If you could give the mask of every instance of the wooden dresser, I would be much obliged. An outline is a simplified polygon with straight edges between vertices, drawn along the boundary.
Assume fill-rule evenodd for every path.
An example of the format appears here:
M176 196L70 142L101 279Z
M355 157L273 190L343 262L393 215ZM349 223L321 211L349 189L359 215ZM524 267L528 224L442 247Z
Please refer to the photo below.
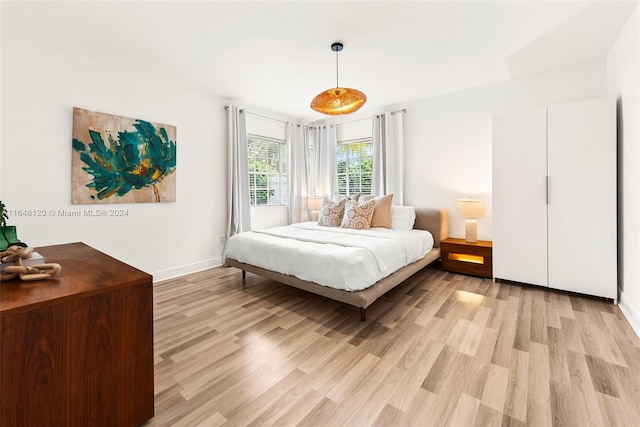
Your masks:
M37 248L47 261L61 263L62 273L46 281L25 282L18 280L6 281L0 284L0 426L138 426L154 415L153 332L152 276L121 262L82 243L74 243Z

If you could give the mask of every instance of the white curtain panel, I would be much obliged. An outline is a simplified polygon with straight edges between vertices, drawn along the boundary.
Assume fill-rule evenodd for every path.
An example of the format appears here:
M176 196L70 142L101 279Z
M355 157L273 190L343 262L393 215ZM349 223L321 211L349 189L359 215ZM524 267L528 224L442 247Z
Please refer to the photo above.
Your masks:
M228 116L228 219L227 238L251 229L250 210L250 198L248 164L248 148L246 130L246 119L245 111L235 106L228 106Z
M393 204L402 206L404 202L403 198L404 188L404 138L403 111L381 114L373 117L373 166L372 191L374 195L379 196L393 194Z
M373 116L372 146L373 150L372 181L372 194L376 196L382 196L386 194L386 143L387 139L386 132L386 116L385 114Z
M332 125L318 127L314 129L314 144L313 149L314 151L316 164L314 169L316 174L315 179L316 192L315 196L326 196L330 198L337 191L336 172L336 128Z
M289 224L308 221L307 200L308 193L307 176L307 152L309 148L308 143L308 136L305 128L300 125L289 123L287 126L286 138L289 149L289 159L288 164L289 168L288 181L289 196L288 215L288 220Z

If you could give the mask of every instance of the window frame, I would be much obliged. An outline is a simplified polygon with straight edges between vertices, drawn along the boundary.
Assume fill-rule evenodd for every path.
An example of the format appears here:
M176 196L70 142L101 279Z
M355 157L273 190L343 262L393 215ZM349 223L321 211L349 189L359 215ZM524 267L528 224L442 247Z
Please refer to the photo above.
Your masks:
M288 147L287 140L250 133L247 133L247 155L250 202L250 207L261 207L288 206L289 202L288 173ZM260 158L251 154L251 144L256 140L277 144L278 148L277 164L278 172L268 171L259 171L254 167L252 170L251 160L261 160L268 165L270 161L269 154ZM256 187L256 178L259 175L266 175L266 187ZM258 191L266 191L266 203L258 203ZM271 187L271 179L268 177L277 177L278 181L278 186ZM279 195L277 203L272 203L272 198L271 191L275 192Z
M363 137L349 140L338 141L336 145L336 188L337 194L349 196L360 193L371 195L373 190L372 186L373 172L373 137ZM357 156L359 172L357 175L359 178L359 183L355 190L351 188L352 184L351 173L349 165L351 160L350 156L353 150L349 148L354 145L361 145ZM367 172L363 172L363 159L370 158L371 164L371 170L369 173L369 188L363 187L365 180L363 179ZM341 147L347 146L345 154L346 158L345 163L345 171L340 173L339 164L339 158ZM368 144L371 155L363 157L362 145ZM341 176L344 176L344 180L345 186L341 188L340 184Z

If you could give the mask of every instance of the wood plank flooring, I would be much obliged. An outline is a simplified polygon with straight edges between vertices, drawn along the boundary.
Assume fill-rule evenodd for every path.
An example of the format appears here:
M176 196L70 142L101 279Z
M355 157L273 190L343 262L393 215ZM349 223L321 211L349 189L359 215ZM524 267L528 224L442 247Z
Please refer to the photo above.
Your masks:
M155 416L146 426L251 426L292 425L317 426L502 426L640 426L640 342L618 308L608 301L449 273L430 265L368 308L366 321L361 323L357 309L247 273L247 288L243 288L239 269L221 267L157 284L154 288L155 344Z

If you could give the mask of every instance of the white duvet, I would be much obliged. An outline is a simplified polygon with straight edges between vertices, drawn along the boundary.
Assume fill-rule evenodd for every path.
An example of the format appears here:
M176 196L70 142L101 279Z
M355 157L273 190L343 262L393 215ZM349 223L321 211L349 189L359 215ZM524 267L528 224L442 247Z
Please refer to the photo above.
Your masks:
M242 233L229 239L227 249L227 257L256 266L330 287L351 291L356 291L364 289L401 268L421 258L433 248L433 236L426 230L411 230L407 231L379 228L360 230L320 226L313 222L305 222L282 227Z

